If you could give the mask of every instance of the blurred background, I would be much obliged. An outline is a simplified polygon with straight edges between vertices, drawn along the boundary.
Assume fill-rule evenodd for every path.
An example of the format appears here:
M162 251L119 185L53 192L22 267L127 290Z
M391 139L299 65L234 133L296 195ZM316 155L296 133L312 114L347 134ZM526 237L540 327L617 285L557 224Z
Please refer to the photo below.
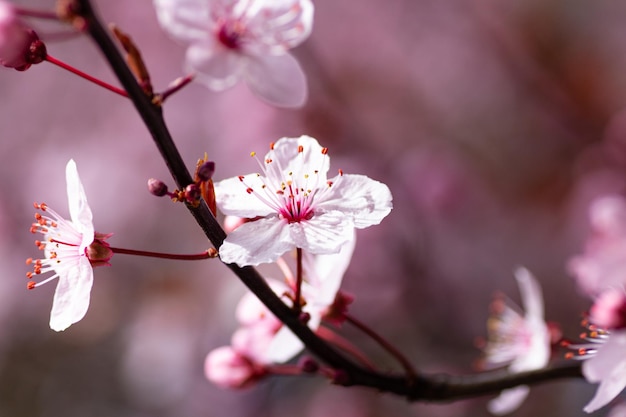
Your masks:
M565 266L570 256L581 252L588 232L588 205L595 197L626 190L626 3L606 0L395 0L338 0L316 3L314 30L310 39L294 51L307 74L310 91L309 103L301 110L278 110L259 101L243 84L219 94L194 83L168 100L163 112L189 168L206 152L217 165L216 180L257 170L248 152L265 153L268 143L284 136L312 135L330 150L332 169L364 174L388 184L394 196L394 210L379 226L359 231L356 251L342 287L357 298L350 311L399 347L422 372L471 373L480 354L474 340L484 336L489 303L498 289L520 303L512 270L520 264L529 268L543 285L547 319L560 323L567 337L577 338L581 314L590 304L578 291ZM245 287L217 261L180 262L115 255L110 266L96 269L90 308L85 318L60 334L47 325L55 283L27 292L24 259L39 255L29 232L33 201L45 203L67 216L64 168L70 157L76 160L99 232L116 234L108 241L118 247L192 254L207 249L206 239L183 207L149 195L145 184L152 176L174 186L147 132L129 102L43 62L23 73L8 69L0 71L1 230L0 331L0 417L130 417L363 416L487 416L487 397L446 404L417 404L366 389L334 387L321 378L272 378L244 391L226 391L213 386L203 376L203 361L209 350L227 344L237 325L233 312ZM115 23L132 36L141 49L157 91L181 75L185 47L173 41L158 27L152 1L96 1L104 21ZM596 389L580 380L565 380L536 386L515 416L579 416ZM111 83L117 84L108 66L88 38L78 37L48 44L48 53ZM344 333L387 370L398 366L367 339L346 325ZM53 9L53 0L16 1L21 6ZM61 26L31 21L41 35L52 34Z

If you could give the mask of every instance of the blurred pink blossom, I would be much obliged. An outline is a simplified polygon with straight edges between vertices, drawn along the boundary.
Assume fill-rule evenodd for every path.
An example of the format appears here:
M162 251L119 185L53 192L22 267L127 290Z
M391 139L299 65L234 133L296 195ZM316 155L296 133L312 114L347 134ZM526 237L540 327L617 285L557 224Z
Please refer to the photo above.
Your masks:
M215 184L217 205L224 214L248 218L260 217L259 220L245 223L229 234L219 250L222 261L243 266L272 262L288 251L299 248L312 254L327 254L339 252L340 248L354 238L354 228L363 228L380 223L392 209L390 190L386 185L362 175L344 175L342 171L335 178L327 179L329 160L326 148L321 147L316 139L306 136L298 138L283 138L271 145L270 150L260 164L263 174L254 173L225 180Z
M501 300L496 300L495 309L496 316L491 318L488 323L489 340L485 348L487 366L499 366L507 364L510 372L515 373L543 368L547 365L550 355L550 335L548 327L544 320L543 303L543 298L540 286L536 280L526 268L519 268L514 272L518 283L525 312L523 316L518 311L518 306L510 307ZM520 386L502 391L501 395L488 403L488 408L491 413L498 415L510 413L520 406L528 394L529 386Z
M596 299L590 311L590 315L589 320L594 324L604 329L617 329L626 327L626 293L623 289L611 288L601 293Z
M568 268L577 280L579 287L593 298L608 288L620 288L626 286L626 200L622 197L615 194L598 198L592 202L589 213L591 226L591 235L587 241L584 253L574 257L569 261Z
M618 395L626 386L626 330L618 330L609 334L606 338L597 340L604 342L598 345L597 351L584 362L582 368L583 374L587 381L593 383L600 383L594 397L584 408L584 412L591 413L606 405Z
M197 78L213 90L220 91L230 87L243 78L254 93L271 104L288 107L301 107L307 99L306 79L298 61L287 51L303 42L311 33L314 7L311 0L154 0L157 16L162 27L174 37L190 44L186 56L186 65L192 71L197 72Z
M206 358L205 363L205 374L210 381L223 388L242 388L250 384L264 373L263 369L258 367L244 355L233 348L229 346L223 346L210 352Z

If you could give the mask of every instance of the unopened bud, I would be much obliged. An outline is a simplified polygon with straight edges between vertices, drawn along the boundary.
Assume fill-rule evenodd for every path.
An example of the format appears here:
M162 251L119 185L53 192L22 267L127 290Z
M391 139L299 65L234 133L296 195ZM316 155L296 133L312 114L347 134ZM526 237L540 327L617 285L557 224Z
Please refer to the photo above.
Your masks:
M148 180L148 188L150 193L156 196L161 197L167 194L168 192L168 188L166 184L159 180L152 178Z
M308 323L311 318L310 314L307 312L301 312L298 318L301 323L306 325Z
M189 184L185 189L185 198L188 202L192 203L198 201L200 197L200 191L199 187L195 184Z
M207 181L212 178L213 175L215 171L215 162L211 161L207 161L198 167L197 172L196 174L199 180L204 181L202 182Z
M306 373L316 373L319 369L319 363L315 360L312 358L308 356L304 356L298 361L298 365L303 372Z

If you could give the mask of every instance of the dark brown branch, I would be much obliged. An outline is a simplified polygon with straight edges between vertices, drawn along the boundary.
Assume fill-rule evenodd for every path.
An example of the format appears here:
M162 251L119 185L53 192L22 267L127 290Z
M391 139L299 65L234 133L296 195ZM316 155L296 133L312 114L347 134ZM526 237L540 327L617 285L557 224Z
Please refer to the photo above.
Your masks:
M365 386L402 396L412 401L420 400L431 401L450 401L463 398L496 393L503 389L522 384L534 384L560 378L581 376L580 362L570 362L564 365L555 366L542 370L513 375L500 371L462 376L452 376L443 374L423 375L418 374L414 379L407 379L404 375L382 374L365 369L348 360L319 338L306 326L301 323L297 315L277 297L254 268L229 264L227 265L257 297L287 326L300 338L310 351L332 367L342 372L345 377L338 378L338 382L346 386ZM150 99L144 92L127 66L124 60L96 15L89 0L75 0L74 12L85 21L85 29L97 44L132 101L151 134L179 189L183 189L192 182L192 178L181 157L164 122L161 107L152 103ZM186 206L189 210L212 244L219 249L226 235L206 205L201 203L198 207Z

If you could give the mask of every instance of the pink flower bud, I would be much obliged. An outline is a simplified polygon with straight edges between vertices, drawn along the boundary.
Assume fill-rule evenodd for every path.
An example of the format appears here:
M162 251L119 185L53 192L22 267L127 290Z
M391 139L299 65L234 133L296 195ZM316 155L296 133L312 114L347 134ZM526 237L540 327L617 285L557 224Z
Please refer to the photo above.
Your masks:
M24 24L19 18L15 12L14 8L8 3L0 2L0 64L6 67L13 68L20 71L28 69L33 64L41 63L46 57L46 51L45 44L40 40L35 32Z
M262 377L265 373L262 369L258 369L252 361L229 346L224 346L211 351L208 355L205 361L205 375L210 381L223 388L243 388L252 384Z

